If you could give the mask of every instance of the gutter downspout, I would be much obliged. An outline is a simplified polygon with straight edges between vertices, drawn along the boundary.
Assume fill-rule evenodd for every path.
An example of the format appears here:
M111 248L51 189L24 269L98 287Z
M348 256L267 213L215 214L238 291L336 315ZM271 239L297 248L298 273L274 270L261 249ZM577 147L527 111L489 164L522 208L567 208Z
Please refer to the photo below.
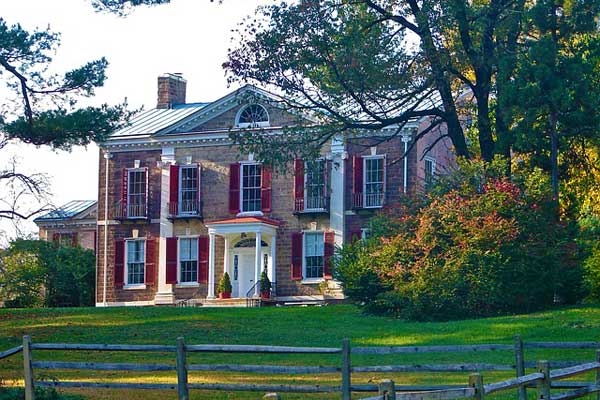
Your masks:
M403 134L402 137L402 141L404 144L404 154L403 165L404 163L403 172L403 191L406 195L407 192L408 178L408 170L407 172L408 164L408 153L407 155L408 148L408 144L410 140L410 135L408 134Z
M107 295L107 266L108 262L107 258L108 246L108 201L109 171L109 161L111 157L112 159L112 154L108 152L104 152L104 157L106 161L105 166L105 189L104 220L104 245L103 280L103 297L102 302L104 307L108 306L107 305L106 297Z

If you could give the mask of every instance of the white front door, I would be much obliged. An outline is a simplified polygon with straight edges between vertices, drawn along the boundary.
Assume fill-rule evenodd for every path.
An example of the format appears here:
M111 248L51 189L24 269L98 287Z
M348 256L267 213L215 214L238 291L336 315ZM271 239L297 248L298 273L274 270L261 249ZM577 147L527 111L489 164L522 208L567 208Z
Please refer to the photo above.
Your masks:
M244 298L249 290L253 287L255 278L254 273L255 275L255 255L253 251L251 252L238 252L234 254L232 287L233 289L233 297L240 298ZM250 297L252 297L254 293L250 293Z

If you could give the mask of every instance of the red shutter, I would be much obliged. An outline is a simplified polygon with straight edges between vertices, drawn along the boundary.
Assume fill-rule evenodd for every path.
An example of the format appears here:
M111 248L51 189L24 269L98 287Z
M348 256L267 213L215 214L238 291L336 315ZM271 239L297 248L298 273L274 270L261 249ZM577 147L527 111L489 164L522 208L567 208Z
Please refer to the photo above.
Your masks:
M353 159L353 168L354 172L353 181L353 193L363 193L363 157L356 155Z
M201 164L197 164L197 181L196 202L196 207L197 214L201 215L201 207L200 203L201 195L201 176L202 168Z
M235 214L240 213L240 166L237 162L233 164L230 164L230 174L229 178L230 182L229 193L229 212Z
M362 238L362 230L360 229L352 229L354 230L350 230L349 233L350 243L354 243L355 241L363 239Z
M323 180L324 184L323 195L324 197L328 197L329 187L328 177L330 173L332 167L331 164L332 164L330 160L326 160L324 166L324 170L323 175L324 173Z
M177 263L178 245L178 241L176 237L171 237L166 239L166 284L177 284Z
M58 244L60 243L60 234L56 232L52 234L52 242Z
M294 165L295 174L294 183L295 181L294 189L295 207L295 211L303 211L304 209L304 161L300 159L296 159Z
M179 165L170 165L170 172L169 201L171 204L178 203L179 195Z
M151 286L155 285L156 279L157 255L158 254L157 243L157 239L150 237L146 241L146 253L145 276L145 284Z
M303 232L296 232L291 235L292 256L291 259L291 280L302 280L302 266L303 262L302 258L303 248Z
M332 231L327 231L324 235L324 278L328 279L332 278L332 264L335 246L335 233Z
M208 274L209 252L209 237L205 236L200 236L198 239L198 282L203 283L208 283Z
M266 212L270 212L272 207L271 206L271 194L272 188L271 190L272 180L272 172L270 167L262 164L261 173L261 211Z
M148 207L149 203L149 172L147 166L144 170L145 180L146 184L145 199L145 203L144 216L146 217L150 216Z
M128 202L128 169L124 168L122 171L122 184L121 203L121 207L116 211L119 216L127 218L128 214L128 206L127 208Z
M122 239L115 240L114 259L114 279L115 287L122 288L124 284L124 269L125 247L125 241Z
M71 238L71 246L73 247L77 247L78 245L78 234L77 232L73 232Z

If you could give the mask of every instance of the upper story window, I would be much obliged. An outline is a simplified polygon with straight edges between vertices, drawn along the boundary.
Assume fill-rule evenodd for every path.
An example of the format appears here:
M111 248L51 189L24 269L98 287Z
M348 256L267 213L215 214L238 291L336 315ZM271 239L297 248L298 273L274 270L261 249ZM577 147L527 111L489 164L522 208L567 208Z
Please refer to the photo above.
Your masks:
M179 254L180 272L179 283L198 283L198 238L179 238Z
M125 274L126 278L126 285L143 285L145 282L145 240L126 240L126 265L127 269Z
M264 127L269 126L269 116L267 110L262 106L258 104L250 104L240 110L237 117L236 126L243 128L247 128Z
M196 214L199 210L198 206L199 192L199 168L195 165L188 166L181 166L179 177L179 214Z
M383 156L364 157L364 207L380 207L383 205L385 181L384 164L385 160Z
M306 162L304 188L304 210L320 210L326 208L325 199L325 192L326 188L325 175L325 160L320 159L309 162Z
M256 212L261 211L261 164L241 164L241 212Z
M436 164L434 159L430 157L425 157L424 164L425 164L424 173L425 179L425 183L426 187L429 187L434 182L435 178L435 170Z
M147 200L147 171L145 168L127 169L127 217L129 218L146 217Z
M304 278L323 278L325 256L324 245L324 234L321 232L304 232Z

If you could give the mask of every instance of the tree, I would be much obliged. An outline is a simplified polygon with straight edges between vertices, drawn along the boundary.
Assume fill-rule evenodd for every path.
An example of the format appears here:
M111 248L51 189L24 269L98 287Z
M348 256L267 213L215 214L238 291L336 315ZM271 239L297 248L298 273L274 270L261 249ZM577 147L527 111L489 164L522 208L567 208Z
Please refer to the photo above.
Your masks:
M512 129L516 117L511 101L515 92L508 86L517 76L517 69L532 61L526 57L532 44L545 42L536 21L542 2L491 0L477 2L398 0L391 1L361 0L351 1L326 0L297 4L287 2L262 8L258 17L247 19L236 32L237 46L231 50L224 66L230 75L230 82L247 81L276 89L292 100L283 100L284 107L317 113L331 128L325 130L303 129L301 145L321 143L335 133L350 135L356 129L377 130L388 126L401 125L412 118L427 115L433 127L422 132L422 136L444 123L457 155L469 158L475 154L469 149L461 123L471 106L476 116L477 144L476 153L489 163L497 153L510 159L515 138ZM598 15L600 4L597 0L576 0L562 3L555 11L573 9L572 18L564 18L570 27L562 32L566 41L583 32L596 35L594 18ZM249 132L245 137L236 139L245 147L268 158L272 151L259 150L268 143Z
M78 107L78 101L82 98L93 96L95 88L103 86L106 78L105 71L108 65L106 58L91 61L82 66L59 75L47 73L52 61L52 56L59 44L60 35L48 29L27 31L18 24L10 24L0 17L0 82L12 96L0 104L0 152L11 141L19 141L39 146L49 146L55 149L69 150L74 146L85 145L103 140L112 132L123 124L130 115L124 104L112 106L106 104L96 107ZM42 174L27 174L19 170L18 163L14 159L8 166L0 166L0 186L10 188L10 194L0 198L0 219L12 219L17 225L19 220L26 219L51 209L48 199L49 189L46 176ZM98 10L124 15L137 6L168 3L168 0L91 0L91 4ZM23 206L25 196L33 199L31 207Z

